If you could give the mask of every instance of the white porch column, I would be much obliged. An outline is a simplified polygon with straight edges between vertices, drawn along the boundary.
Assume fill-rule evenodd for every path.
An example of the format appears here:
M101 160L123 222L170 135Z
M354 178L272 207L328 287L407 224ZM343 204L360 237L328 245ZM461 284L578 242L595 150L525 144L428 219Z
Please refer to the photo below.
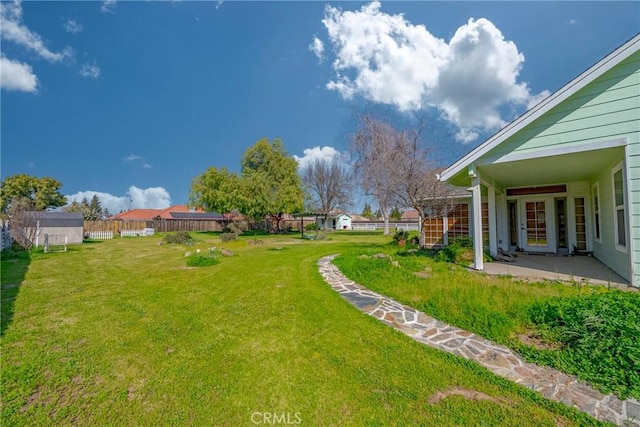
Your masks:
M491 255L496 256L498 252L497 245L497 231L496 212L496 208L495 187L491 186L487 186L488 190L488 211L489 233L489 248Z
M474 262L474 269L479 270L483 270L484 266L483 261L482 221L481 188L479 172L475 170L475 177L473 178L472 193L473 224Z

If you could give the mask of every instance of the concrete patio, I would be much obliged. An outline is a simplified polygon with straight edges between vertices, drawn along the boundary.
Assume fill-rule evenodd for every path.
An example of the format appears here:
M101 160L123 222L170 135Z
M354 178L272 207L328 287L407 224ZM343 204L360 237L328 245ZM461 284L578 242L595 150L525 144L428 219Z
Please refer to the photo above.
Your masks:
M497 261L484 264L485 272L491 275L508 275L520 278L536 280L556 280L566 282L573 282L603 285L610 285L624 289L636 289L629 286L628 282L592 256L560 256L525 254L518 253L513 262Z

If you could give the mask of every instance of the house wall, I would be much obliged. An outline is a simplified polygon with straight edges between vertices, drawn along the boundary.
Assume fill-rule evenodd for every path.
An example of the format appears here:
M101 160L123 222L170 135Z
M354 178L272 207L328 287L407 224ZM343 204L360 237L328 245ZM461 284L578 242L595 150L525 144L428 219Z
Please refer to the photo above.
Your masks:
M507 154L518 153L523 154L541 149L567 148L571 146L588 142L607 141L628 136L639 133L640 77L640 51L636 53L557 106L506 141L487 153L486 158L495 159Z
M592 185L597 182L600 194L600 225L601 240L599 243L594 237L592 240L594 256L600 260L625 279L631 282L630 263L630 251L624 252L616 249L616 231L614 221L614 200L612 176L612 169L624 159L622 155L614 161L608 164L595 178L592 182ZM595 227L594 215L592 210L589 222Z
M627 150L627 176L629 201L630 233L630 239L632 254L632 264L633 284L640 287L640 119L636 120L636 132L629 135ZM636 106L636 115L640 118L640 102Z

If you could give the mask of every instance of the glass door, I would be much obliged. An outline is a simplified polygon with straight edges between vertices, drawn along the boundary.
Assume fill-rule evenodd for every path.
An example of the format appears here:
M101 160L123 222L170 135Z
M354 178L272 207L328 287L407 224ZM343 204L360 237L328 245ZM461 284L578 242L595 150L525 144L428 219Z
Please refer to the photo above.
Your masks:
M549 240L556 240L551 238L549 230L553 230L553 222L549 215L549 207L553 213L553 200L524 200L522 204L523 208L522 212L523 218L521 225L521 230L523 235L522 243L525 250L535 252L543 252L556 251L551 246L552 242Z

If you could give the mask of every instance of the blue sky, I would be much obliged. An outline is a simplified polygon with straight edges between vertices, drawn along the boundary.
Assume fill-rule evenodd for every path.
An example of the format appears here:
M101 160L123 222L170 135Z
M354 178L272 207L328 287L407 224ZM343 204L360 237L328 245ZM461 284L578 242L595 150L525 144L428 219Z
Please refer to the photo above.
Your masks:
M75 200L96 193L111 212L131 207L160 207L187 202L191 180L212 165L237 171L244 151L262 137L282 139L288 152L303 162L316 157L330 157L347 150L358 112L382 109L402 119L418 111L430 117L432 128L447 129L445 143L452 160L475 146L549 92L553 92L640 31L640 2L257 2L134 1L1 2L1 178L20 173L54 177L63 183L62 193Z

